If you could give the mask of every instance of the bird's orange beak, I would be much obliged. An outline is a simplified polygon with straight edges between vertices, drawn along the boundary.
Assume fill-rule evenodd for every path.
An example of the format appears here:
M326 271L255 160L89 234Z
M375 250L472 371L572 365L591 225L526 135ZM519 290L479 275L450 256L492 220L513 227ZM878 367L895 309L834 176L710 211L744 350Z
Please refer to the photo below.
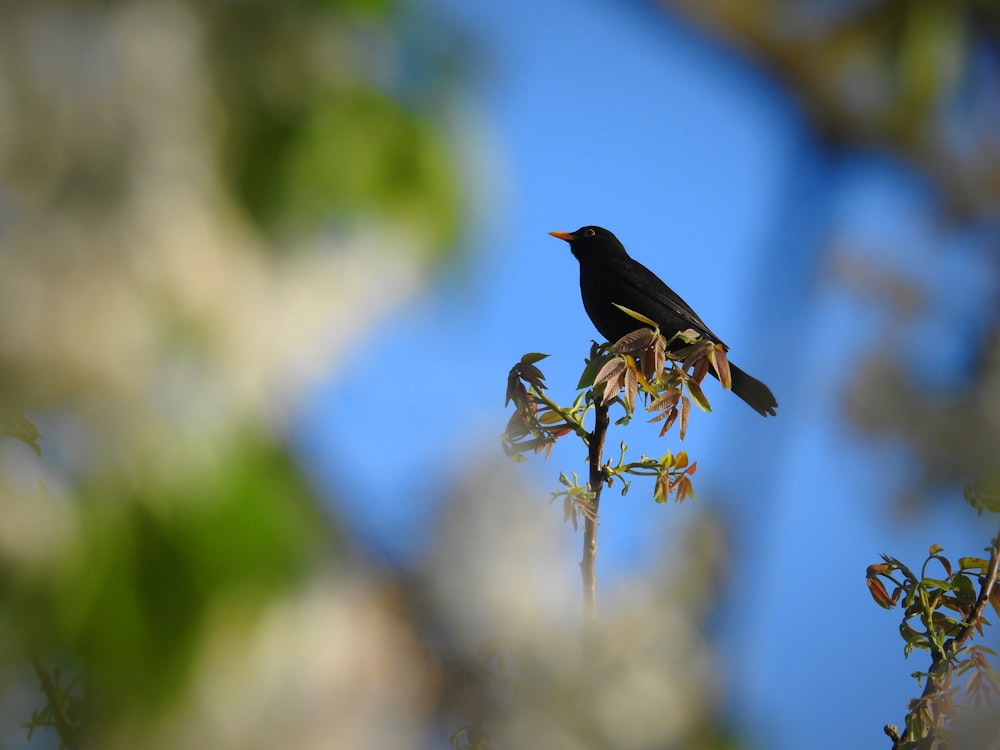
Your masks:
M567 242L572 242L575 238L573 234L568 232L554 231L548 233L551 235Z

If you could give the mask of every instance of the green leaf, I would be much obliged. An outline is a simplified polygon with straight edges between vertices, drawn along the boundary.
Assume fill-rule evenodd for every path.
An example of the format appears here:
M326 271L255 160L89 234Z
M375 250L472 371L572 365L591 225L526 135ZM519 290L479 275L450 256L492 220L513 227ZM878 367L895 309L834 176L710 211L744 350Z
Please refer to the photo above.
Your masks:
M932 544L929 550L929 556L935 556L945 548L937 544Z
M972 582L967 576L961 574L957 574L952 578L953 588L957 598L962 604L970 606L974 604L977 598L975 587Z
M922 584L925 588L934 587L946 591L952 591L953 587L950 582L938 579L925 578L922 580Z
M955 636L961 629L961 622L940 612L934 612L931 617L931 626L936 633L949 637Z
M924 649L928 647L926 635L915 630L905 622L900 625L899 631L901 635L908 645Z
M658 324L649 318L637 312L617 303L611 303L617 308L634 319L652 327L658 330L659 328Z
M671 337L670 341L679 340L686 344L693 344L701 339L700 333L691 328L683 330L676 333Z
M961 557L958 561L960 569L965 570L977 570L984 573L989 563L985 559L972 557Z
M523 355L520 361L523 364L533 364L551 356L547 354L534 352L532 353L527 353Z
M698 384L694 380L689 380L686 384L689 392L696 403L704 412L711 412L711 407L706 397Z
M545 425L554 425L563 422L563 418L562 415L554 411L547 411L538 418L538 422Z

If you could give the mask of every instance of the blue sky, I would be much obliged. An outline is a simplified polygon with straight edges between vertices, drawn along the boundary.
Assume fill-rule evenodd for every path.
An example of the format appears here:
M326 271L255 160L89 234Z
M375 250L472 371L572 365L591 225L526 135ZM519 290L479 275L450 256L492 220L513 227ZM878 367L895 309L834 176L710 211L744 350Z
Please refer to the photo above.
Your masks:
M579 301L576 264L566 245L545 233L597 223L613 230L636 257L667 280L731 346L731 360L772 386L780 405L777 419L763 420L733 396L709 389L714 413L694 418L685 448L699 460L696 502L724 513L733 531L735 561L727 611L742 614L720 626L732 704L759 747L774 748L878 746L884 722L899 722L917 687L908 674L924 664L903 661L897 613L885 613L868 598L863 573L882 551L917 563L934 541L955 555L978 552L989 535L940 508L902 523L893 510L893 495L914 469L901 446L863 441L842 419L841 394L852 373L852 353L873 348L892 322L892 310L843 286L832 273L830 250L908 270L919 284L930 283L930 270L971 290L959 299L945 298L950 316L936 326L975 324L977 305L995 291L970 259L940 261L939 246L927 238L930 198L917 177L871 154L831 161L778 87L739 59L640 3L424 0L470 35L484 55L456 135L473 180L466 263L381 323L376 343L344 354L351 364L314 392L300 417L296 443L320 486L344 501L336 509L354 533L380 555L403 564L418 557L434 519L434 507L462 467L500 450L505 372L526 351L548 352L543 366L554 393L570 397L593 332ZM656 559L664 536L694 506L656 506L638 484L627 498L602 505L600 568L602 586L611 587ZM352 383L404 378L409 393L441 385L433 368L420 365L444 357L451 375L450 411L398 415L395 404L359 399ZM583 470L577 446L522 466L538 485L542 508L560 470ZM637 451L665 451L652 429L627 436ZM851 718L829 736L830 711L847 711ZM447 342L468 342L469 357L449 356Z

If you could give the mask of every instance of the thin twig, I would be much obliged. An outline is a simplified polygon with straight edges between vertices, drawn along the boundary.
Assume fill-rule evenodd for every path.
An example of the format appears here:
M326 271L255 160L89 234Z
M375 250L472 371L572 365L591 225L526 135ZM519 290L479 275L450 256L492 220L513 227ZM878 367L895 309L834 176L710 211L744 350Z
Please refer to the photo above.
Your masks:
M595 421L593 430L588 437L589 457L589 488L592 494L592 513L585 514L584 527L583 555L580 565L582 573L585 626L585 631L588 642L592 640L596 630L596 612L597 578L595 569L597 549L596 539L599 502L605 478L602 462L603 447L609 422L609 405L598 404L595 409Z
M577 419L573 418L572 413L573 409L565 409L551 399L540 389L535 389L532 396L535 400L543 403L562 418L566 426L573 430L576 434L585 439L589 440L591 436Z

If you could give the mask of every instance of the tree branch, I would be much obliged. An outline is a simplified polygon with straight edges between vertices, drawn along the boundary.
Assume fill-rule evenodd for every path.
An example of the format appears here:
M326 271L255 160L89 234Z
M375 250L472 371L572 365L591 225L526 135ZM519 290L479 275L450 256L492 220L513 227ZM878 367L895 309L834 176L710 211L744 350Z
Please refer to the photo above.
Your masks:
M583 556L580 564L582 577L585 622L584 626L588 641L592 639L596 629L596 606L597 580L595 567L597 550L596 539L599 502L605 478L602 462L603 447L609 422L609 405L597 404L595 410L594 430L588 435L589 471L589 488L592 493L592 513L585 514L584 527Z
M992 541L990 556L979 596L960 633L954 638L952 652L955 653L972 635L982 622L985 610L989 603L997 584L998 576L1000 569L1000 532Z

